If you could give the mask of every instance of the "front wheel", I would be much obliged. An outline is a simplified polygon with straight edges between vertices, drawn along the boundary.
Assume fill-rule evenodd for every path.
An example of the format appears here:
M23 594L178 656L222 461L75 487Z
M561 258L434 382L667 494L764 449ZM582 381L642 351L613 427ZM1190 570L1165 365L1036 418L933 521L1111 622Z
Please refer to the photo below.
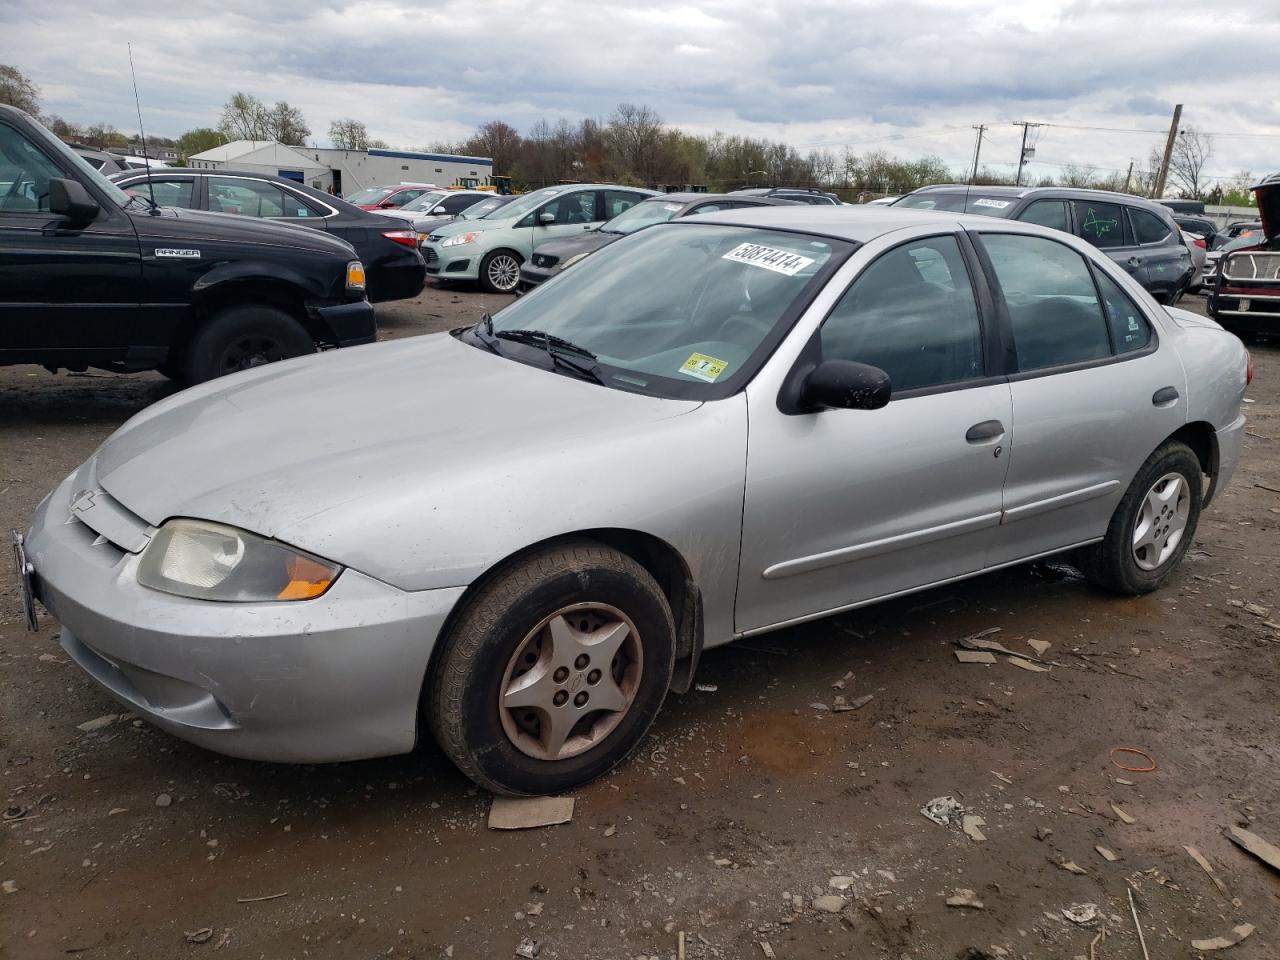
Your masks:
M510 795L542 795L570 789L600 776L624 758L643 738L665 698L674 665L674 621L665 595L650 573L630 557L592 541L574 541L541 549L508 566L471 598L444 640L425 691L424 715L440 747L467 777L493 792Z
M216 315L197 331L187 347L183 363L183 378L187 384L196 384L227 374L249 369L263 364L316 352L316 346L310 334L292 317L280 309L263 305L249 305L226 309Z
M522 260L518 254L508 250L496 250L489 253L482 259L479 269L479 278L481 286L486 292L508 294L513 293L519 281L520 268Z
M1200 463L1193 451L1182 443L1171 441L1158 448L1141 467L1114 513L1104 539L1082 551L1081 566L1088 579L1096 585L1116 593L1134 595L1148 593L1165 584L1175 571L1190 546L1199 518L1202 502L1202 477Z

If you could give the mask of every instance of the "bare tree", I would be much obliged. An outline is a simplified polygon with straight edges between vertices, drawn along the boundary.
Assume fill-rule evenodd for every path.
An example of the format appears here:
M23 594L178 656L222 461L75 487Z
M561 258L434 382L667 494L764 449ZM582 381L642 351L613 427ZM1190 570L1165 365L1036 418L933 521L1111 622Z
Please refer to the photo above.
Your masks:
M366 126L363 122L349 118L332 121L329 127L329 138L335 148L339 149L360 151L369 149L370 140Z
M646 183L654 183L655 152L663 130L661 117L649 106L621 103L616 109L610 119L608 130L609 139L623 166Z
M1200 198L1207 184L1203 171L1207 162L1213 153L1213 137L1193 127L1187 127L1180 130L1175 140L1169 166L1170 176L1186 198Z
M489 157L494 161L494 171L506 174L514 167L520 150L522 139L517 130L504 122L495 120L481 125L465 143L462 152L469 155Z
M1087 167L1075 164L1065 165L1059 178L1062 186L1077 188L1087 188L1093 186L1095 179L1095 172Z
M261 101L249 94L238 92L233 94L224 106L218 129L230 139L259 140L270 140L270 128L267 108Z
M43 122L55 135L65 140L73 141L79 139L83 134L83 128L78 124L66 120L59 115L53 114L44 118Z
M305 141L311 132L300 109L292 106L285 101L279 101L268 111L267 118L270 137L280 143L293 146L305 145Z
M0 104L12 105L33 115L38 115L40 103L40 87L16 67L0 63Z

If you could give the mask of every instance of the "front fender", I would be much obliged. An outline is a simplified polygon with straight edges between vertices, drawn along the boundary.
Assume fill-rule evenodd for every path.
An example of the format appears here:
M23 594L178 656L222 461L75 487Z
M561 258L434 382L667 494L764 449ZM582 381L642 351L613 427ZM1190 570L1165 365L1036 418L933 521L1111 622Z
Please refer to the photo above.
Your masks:
M345 264L341 270L335 266L330 275L322 277L315 273L307 274L288 264L277 261L249 259L245 260L219 263L196 280L193 286L193 296L206 297L217 288L233 282L249 280L288 284L298 289L307 299L340 299L345 288Z

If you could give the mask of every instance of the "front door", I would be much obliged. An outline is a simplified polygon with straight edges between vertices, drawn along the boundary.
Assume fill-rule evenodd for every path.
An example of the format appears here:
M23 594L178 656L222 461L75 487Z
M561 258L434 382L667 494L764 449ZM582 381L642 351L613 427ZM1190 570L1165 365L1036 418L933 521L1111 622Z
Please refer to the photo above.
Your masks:
M752 631L980 571L1000 516L1012 407L1008 383L987 373L984 325L966 257L955 234L912 240L884 252L856 277L816 333L822 359L840 358L871 364L888 372L894 389L890 404L876 411L830 410L791 416L778 410L776 393L749 389L749 435L741 562L735 620L738 632Z
M990 258L998 285L996 294L1006 302L1018 368L1010 377L1014 414L1002 521L993 543L988 563L996 566L1102 537L1124 491L1144 460L1185 421L1185 376L1171 347L1162 347L1151 323L1120 283L1089 264L1081 254L1064 243L1041 237L983 231L979 239Z
M603 222L598 213L598 190L575 190L560 193L533 212L519 224L529 229L517 231L523 244L518 252L527 259L536 247L548 240L558 237L577 235Z
M138 310L141 266L138 240L130 217L113 203L103 207L92 222L74 225L49 211L50 179L68 177L68 172L18 127L0 122L0 350L19 360L27 350L42 363L62 352L70 363L119 357L130 342L129 327Z

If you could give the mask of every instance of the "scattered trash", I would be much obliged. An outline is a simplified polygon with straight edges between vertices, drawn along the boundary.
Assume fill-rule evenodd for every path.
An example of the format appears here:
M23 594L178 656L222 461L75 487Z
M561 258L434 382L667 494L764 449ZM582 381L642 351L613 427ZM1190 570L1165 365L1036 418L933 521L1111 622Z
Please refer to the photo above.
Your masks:
M951 796L942 796L933 799L920 809L920 813L930 820L940 825L945 826L960 825L964 810L963 806Z
M116 722L120 715L114 713L101 716L77 725L77 729L83 732L93 732L107 727Z
M833 889L841 891L845 891L856 882L856 878L851 876L841 876L832 876L828 882L828 886Z
M1139 920L1134 899L1132 887L1128 887L1127 890L1132 916L1138 937L1144 960L1150 960L1150 956L1145 942L1145 938Z
M697 683L694 688L697 692L712 693L718 692L718 685L709 683Z
M686 936L685 931L682 930L677 933L677 960L686 960Z
M1062 909L1062 915L1072 922L1078 924L1089 924L1098 918L1098 906L1093 903L1078 903Z
M1113 765L1127 772L1141 773L1152 772L1156 770L1157 766L1153 757L1144 750L1138 748L1123 746L1115 746L1110 749L1109 753L1110 759ZM1127 754L1141 757L1147 761L1147 765L1139 767L1125 765L1116 759L1116 754Z
M815 898L812 902L812 907L816 910L829 913L838 913L842 911L847 903L846 898L833 894L827 894Z
M892 870L877 869L876 872L881 878L891 883L896 883L897 879L895 874Z
M980 910L985 909L984 903L979 899L974 891L970 889L957 888L950 897L946 898L945 904L949 907L975 909Z
M1280 872L1280 849L1253 833L1237 826L1232 826L1227 833L1227 838L1274 869Z
M166 793L161 793L156 797L154 802L156 807L169 807L172 803L172 797Z
M1087 875L1087 871L1071 860L1057 860L1051 861L1062 869L1076 875Z
M1116 862L1121 859L1121 857L1108 848L1096 844L1095 849L1107 862Z
M112 816L127 812L127 808L113 807L108 812L108 816Z
M981 817L974 815L964 815L962 819L962 830L969 838L975 842L984 842L987 838L979 828L985 825L985 820Z
M768 960L776 960L776 954L768 941L759 941L758 945L764 957Z
M523 960L534 960L539 954L541 950L541 944L537 941L527 937L523 938L515 950L514 956Z
M30 807L15 804L8 807L3 811L2 818L4 822L12 822L27 819L30 814Z
M604 830L603 835L606 839L612 837L617 834L617 829L616 825L610 825Z
M993 653L986 651L978 651L962 649L954 651L958 662L966 663L995 664L997 660Z
M214 932L212 927L205 927L197 930L185 933L186 941L192 944L202 944L210 940Z
M524 829L554 825L569 822L573 816L575 799L571 797L547 797L518 798L495 797L491 804L488 822L489 829L507 830Z
M215 784L213 791L216 795L229 800L239 800L250 796L250 791L242 788L236 783L232 782L220 782Z
M1110 803L1111 808L1115 814L1124 824L1129 825L1136 823L1136 819L1114 803Z
M733 866L733 860L726 858L717 858L712 862L715 866L724 868Z
M238 898L236 902L242 904L268 901L278 899L288 896L288 891L280 893L254 897Z
M1261 619L1267 619L1270 614L1270 609L1253 602L1249 602L1236 599L1228 599L1226 604L1242 609L1246 612Z
M1022 669L1032 672L1050 672L1050 668L1039 664L1023 657L1022 655L1013 655L1008 658L1009 663Z
M999 780L1008 785L1013 785L1014 781L1002 773L992 770L991 773Z
M1053 829L1040 825L1036 825L1035 834L1037 840L1042 842L1048 839L1053 833Z
M1027 639L1027 644L1035 651L1038 656L1043 657L1052 645L1051 642L1033 639Z
M813 702L809 704L809 708L818 711L830 711L830 707L826 704L822 702Z
M1215 951L1229 948L1238 944L1251 935L1254 931L1254 925L1245 923L1234 927L1232 931L1233 937L1215 937L1211 939L1193 940L1191 944L1194 950L1207 951Z
M833 701L831 710L836 713L855 711L869 704L875 697L871 694L867 694L854 699L853 701L846 703L842 696L836 696Z
M1225 896L1228 892L1225 885L1216 874L1208 860L1193 846L1184 845L1184 850L1191 856L1210 878L1219 891Z
M12 880L4 880L0 885L0 887L6 895L18 892L18 887L16 881Z

